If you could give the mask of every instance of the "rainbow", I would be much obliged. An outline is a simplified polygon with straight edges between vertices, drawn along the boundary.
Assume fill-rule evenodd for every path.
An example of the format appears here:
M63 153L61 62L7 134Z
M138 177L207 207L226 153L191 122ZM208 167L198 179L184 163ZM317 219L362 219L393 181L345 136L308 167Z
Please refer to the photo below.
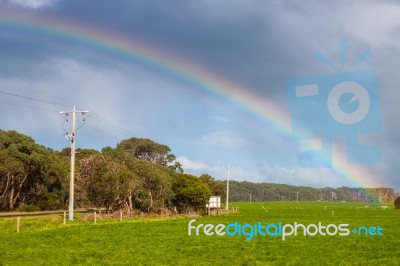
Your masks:
M197 64L190 63L177 56L162 50L158 47L143 43L138 40L107 32L101 29L91 27L58 18L34 16L9 10L0 10L0 36L16 36L26 41L55 46L57 49L75 52L79 55L85 56L89 55L119 64L139 66L167 77L171 77L180 81L192 85L188 87L193 88L201 93L222 99L241 108L279 134L284 136L291 141L291 129L289 117L287 111L273 103L259 97L248 89L234 82L208 71ZM332 171L339 177L345 179L357 187L379 187L381 182L370 167L364 165L348 164L344 153L337 150L334 154L334 167Z

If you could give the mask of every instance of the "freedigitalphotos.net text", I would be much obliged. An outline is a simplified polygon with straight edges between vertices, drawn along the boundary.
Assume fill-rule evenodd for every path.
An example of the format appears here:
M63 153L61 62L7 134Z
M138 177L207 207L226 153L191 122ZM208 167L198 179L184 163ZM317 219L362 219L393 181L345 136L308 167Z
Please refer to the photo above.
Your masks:
M329 224L325 225L321 222L314 224L309 224L307 225L295 222L292 224L283 224L283 222L264 224L260 221L254 224L243 224L236 222L227 225L223 224L219 224L215 225L211 224L195 224L197 219L191 219L188 224L188 235L190 236L194 235L198 237L201 233L207 236L222 236L226 235L231 236L245 236L247 241L256 236L260 236L281 237L283 241L289 236L296 236L300 235L307 236L314 236L318 235L323 236L349 236L351 232L356 235L377 236L383 236L383 228L379 226L369 226L371 227L362 226L350 230L350 224Z

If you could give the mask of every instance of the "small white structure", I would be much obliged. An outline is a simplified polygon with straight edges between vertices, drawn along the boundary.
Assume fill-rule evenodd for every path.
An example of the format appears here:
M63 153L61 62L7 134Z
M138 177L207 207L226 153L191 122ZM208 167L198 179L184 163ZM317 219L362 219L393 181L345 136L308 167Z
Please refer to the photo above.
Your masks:
M206 205L206 207L212 209L216 208L219 209L221 208L221 196L211 196L209 200L209 204Z

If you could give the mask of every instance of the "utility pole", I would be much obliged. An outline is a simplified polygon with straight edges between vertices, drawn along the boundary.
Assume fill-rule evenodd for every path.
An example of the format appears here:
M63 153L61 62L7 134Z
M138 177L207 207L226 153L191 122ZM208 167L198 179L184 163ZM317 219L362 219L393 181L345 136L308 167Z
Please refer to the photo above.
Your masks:
M76 109L74 105L73 110L74 111L59 112L66 115L66 121L68 121L69 114L72 114L72 129L71 133L65 135L67 139L71 141L71 153L70 174L70 179L69 200L69 220L72 221L74 220L74 189L75 169L75 165L76 143L76 113L78 112L82 113L83 118L84 120L84 115L89 111L76 111Z
M226 200L226 210L229 210L229 187L230 171L230 166L228 163L227 172L227 185Z

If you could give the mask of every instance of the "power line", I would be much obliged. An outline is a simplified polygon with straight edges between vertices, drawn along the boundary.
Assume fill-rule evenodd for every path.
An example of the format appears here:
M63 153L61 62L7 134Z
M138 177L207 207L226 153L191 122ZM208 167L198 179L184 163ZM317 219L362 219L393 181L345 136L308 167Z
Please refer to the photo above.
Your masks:
M55 113L59 113L59 111L43 108L30 106L2 101L0 101L0 104L5 104L28 109L43 111L51 112ZM77 130L82 127L86 126L104 135L106 135L118 141L121 141L121 139L92 126L91 126L84 122L82 122L82 123L77 129ZM105 124L107 124L111 127L118 130L118 131L124 133L125 135L128 134L123 132L129 132L121 128L114 126L113 123L105 119L100 117L98 118L94 116L88 115L92 117L96 120ZM68 132L64 129L64 125L66 121L64 120L62 128L64 132ZM105 121L109 122L107 123L103 122Z
M114 136L103 131L92 126L88 125L88 123L85 123L85 126L91 128L91 129L96 131L100 133L108 136L118 141L121 141L121 139Z
M106 119L95 113L91 113L93 114L89 114L89 116L94 118L96 120L105 124L106 124L114 129L127 136L130 137L133 135L132 133L125 129Z
M63 103L61 103L45 100L34 98L17 94L12 93L3 91L0 91L1 94L3 94L15 97L26 99L39 102L45 103L58 106L68 107L72 107L71 105L67 105Z
M29 106L24 105L20 104L13 103L2 101L0 101L0 103L4 104L11 105L19 107L31 109L35 110L46 111L58 113L58 111L44 108Z
M102 123L122 134L129 137L133 136L134 134L123 128L119 126L115 123L95 113L89 113L89 116L101 123ZM11 96L28 100L33 101L59 106L66 107L72 107L72 105L67 105L63 103L41 99L26 96L5 91L0 91L0 94L8 95ZM11 105L24 108L43 111L47 111L57 113L60 111L44 108L31 106L3 101L0 101L0 103L5 104ZM88 125L84 123L81 126L85 125L94 130L110 137L119 141L122 140L114 136L92 126Z

